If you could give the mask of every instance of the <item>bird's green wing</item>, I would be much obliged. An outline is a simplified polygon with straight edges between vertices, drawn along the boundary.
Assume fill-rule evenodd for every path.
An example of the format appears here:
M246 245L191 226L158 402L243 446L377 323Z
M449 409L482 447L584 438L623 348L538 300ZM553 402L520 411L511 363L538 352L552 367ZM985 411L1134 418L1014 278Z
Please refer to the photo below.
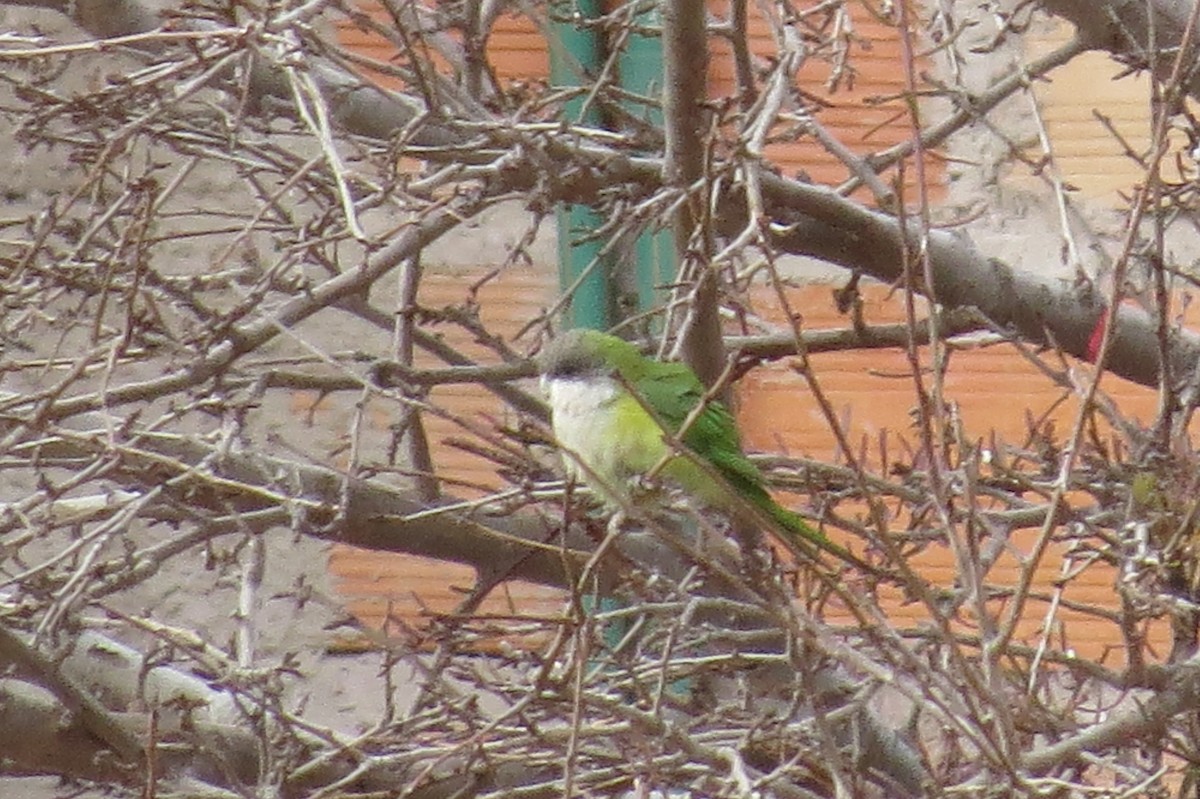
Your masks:
M705 389L693 371L685 364L648 361L631 380L632 386L671 435L677 434L705 395ZM734 417L722 403L712 400L683 433L683 443L703 457L707 457L709 452L723 450L740 451L740 442Z
M756 465L744 455L734 416L722 402L711 400L683 433L682 443L698 457L710 464L725 481L733 494L759 509L798 544L808 542L844 560L857 564L862 563L847 550L835 544L797 514L779 505L767 491L764 477ZM670 433L677 434L705 395L704 387L691 369L684 364L648 361L632 381L633 387ZM701 484L683 486L705 501L727 508L736 503L736 499L720 495L729 492L712 485L713 480L699 470L699 475L677 474L684 483L692 482L689 477Z
M743 453L735 419L727 407L720 401L710 400L682 434L682 442L695 454L710 463L743 496L756 504L769 499L761 472ZM683 363L653 363L653 368L647 368L633 386L670 434L677 434L685 424L698 404L703 401L705 390L693 371Z

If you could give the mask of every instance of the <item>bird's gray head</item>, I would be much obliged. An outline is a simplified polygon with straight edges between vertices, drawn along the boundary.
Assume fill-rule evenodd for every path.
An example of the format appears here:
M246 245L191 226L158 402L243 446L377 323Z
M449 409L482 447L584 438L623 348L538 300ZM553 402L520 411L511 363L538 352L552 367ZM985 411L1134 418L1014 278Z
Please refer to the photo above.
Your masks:
M604 340L612 337L594 330L578 328L566 331L558 335L545 346L537 358L537 365L544 379L583 379L613 372L611 366L604 357Z

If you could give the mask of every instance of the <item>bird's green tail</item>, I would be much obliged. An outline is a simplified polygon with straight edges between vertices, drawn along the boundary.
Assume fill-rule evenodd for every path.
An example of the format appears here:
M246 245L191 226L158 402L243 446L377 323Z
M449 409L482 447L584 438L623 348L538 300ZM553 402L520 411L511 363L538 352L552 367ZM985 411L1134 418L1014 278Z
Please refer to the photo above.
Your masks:
M781 506L768 496L761 507L773 521L799 545L803 548L806 544L810 544L855 567L874 573L875 569L867 564L847 549L832 541L820 531L811 526L798 514Z
M866 563L844 547L832 542L821 532L810 525L798 514L779 505L767 490L763 476L755 464L737 449L726 448L710 454L707 459L732 490L730 494L756 507L787 535L796 547L815 559L823 551L848 564L872 574L879 574L879 570ZM725 507L731 507L733 503L727 503Z

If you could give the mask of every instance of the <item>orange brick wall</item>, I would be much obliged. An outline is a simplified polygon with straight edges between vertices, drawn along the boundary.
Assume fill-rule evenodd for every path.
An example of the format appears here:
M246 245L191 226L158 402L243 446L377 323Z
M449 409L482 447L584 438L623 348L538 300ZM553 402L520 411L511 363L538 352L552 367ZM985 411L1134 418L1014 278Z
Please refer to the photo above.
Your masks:
M946 396L956 404L970 434L987 442L994 433L1002 441L1017 445L1026 439L1028 413L1038 418L1059 401L1063 394L1009 344L953 352L944 382ZM846 426L852 444L875 440L885 429L893 437L907 436L912 428L913 382L907 356L899 349L818 353L811 356L812 365L837 415L850 423ZM775 451L783 440L794 453L823 458L837 458L835 438L801 379L784 364L753 371L742 383L740 410L745 420L747 444L758 449ZM830 302L831 287L818 285L795 290L788 296L792 310L803 315L803 329L846 327L849 323ZM1115 377L1105 377L1101 387L1123 410L1148 423L1156 411L1156 391ZM905 316L900 295L889 298L886 288L871 285L864 292L867 323L903 322ZM1072 397L1050 414L1060 432L1065 433L1078 406ZM756 304L765 315L778 318L777 301L765 291L756 295ZM781 405L790 408L787 415L770 412ZM764 418L771 420L766 427L755 421ZM922 350L926 365L929 354Z
M331 553L330 568L351 612L369 626L378 627L389 613L406 625L423 627L425 612L451 613L472 583L470 570L435 562L338 546ZM910 412L913 396L906 358L900 352L887 350L813 354L812 367L854 445L867 441L868 461L879 464L877 441L886 434L892 460L904 460L900 438L913 439ZM969 436L984 442L1023 442L1027 419L1048 412L1060 395L1008 344L955 353L946 381L947 398L957 404ZM801 378L783 364L753 371L739 386L738 411L748 449L838 460L834 437ZM556 295L552 276L542 273L513 269L486 286L480 298L488 323L509 336ZM464 436L460 429L435 417L425 417L439 470L445 475L485 486L499 483L489 462L441 445L448 436ZM1094 657L1120 641L1115 629L1059 608L1051 617L1052 649L1064 640L1082 656ZM511 585L497 592L483 613L553 615L560 609L560 593L535 586ZM812 286L791 292L792 308L803 312L805 328L845 327L846 321L832 308L829 286ZM504 413L498 401L476 387L462 386L440 388L436 401L482 423ZM1115 605L1115 573L1095 564L1071 581L1062 598L1082 602ZM460 302L477 275L427 275L421 300L432 307ZM1104 387L1122 408L1148 421L1154 412L1154 391L1106 377ZM939 585L950 586L956 572L950 548L938 543L916 558L921 573ZM892 592L885 611L897 626L915 627L928 622L927 609ZM866 291L868 323L901 320L902 305L879 287ZM1053 544L1038 568L1034 591L1050 596L1062 569L1064 548ZM1018 640L1035 646L1048 612L1046 601L1029 602L1020 626ZM1007 557L988 574L987 581L1000 589L1015 587L1019 580L1014 559ZM1063 435L1068 430L1075 405L1070 401L1049 414ZM1037 532L1028 529L1014 536L1013 546L1028 553ZM386 408L369 417L372 428L384 433L392 418ZM1168 641L1165 625L1157 625L1152 636L1164 655ZM826 614L833 623L851 623L851 618L833 605ZM770 314L771 295L760 290L755 301ZM470 350L466 337L445 328L452 341ZM998 612L1004 603L997 599L992 608Z
M1063 395L1012 346L1004 344L953 353L944 383L946 400L954 403L969 439L989 447L999 444L1020 445L1027 440L1028 420L1044 416L1053 422L1059 441L1069 432L1079 405L1073 397L1059 403ZM867 465L881 468L879 440L886 437L889 461L905 463L918 446L911 413L915 404L911 370L906 356L900 349L812 354L810 365L858 457L865 452ZM843 462L833 433L803 380L783 363L752 372L740 385L738 409L747 448ZM1094 618L1059 608L1050 617L1053 650L1064 639L1081 656L1096 657L1121 641L1115 626L1099 624ZM1110 567L1094 564L1072 579L1062 595L1064 600L1117 607L1116 574ZM791 310L802 313L804 328L816 329L847 326L830 301L830 286L812 286L789 293ZM1122 410L1148 424L1156 412L1156 391L1107 375L1100 386ZM950 587L957 570L949 547L937 544L916 558L921 573L937 584ZM877 286L866 289L866 319L870 324L903 321L902 299ZM1037 568L1033 590L1050 597L1063 568L1066 546L1052 543ZM1023 615L1017 640L1035 645L1049 609L1047 601L1030 601ZM927 622L928 614L920 604L905 604L895 591L886 612L896 624L914 626ZM988 574L985 582L1002 589L1012 589L1020 582L1016 558L1007 554ZM1024 554L1032 550L1038 530L1022 530L1013 537L1013 547ZM1163 656L1170 649L1167 624L1154 624L1150 637ZM774 297L764 292L758 295L758 306L769 315L779 315ZM834 611L829 618L850 623L850 617ZM1005 603L998 599L992 606L998 611ZM922 351L922 362L928 364L928 352Z

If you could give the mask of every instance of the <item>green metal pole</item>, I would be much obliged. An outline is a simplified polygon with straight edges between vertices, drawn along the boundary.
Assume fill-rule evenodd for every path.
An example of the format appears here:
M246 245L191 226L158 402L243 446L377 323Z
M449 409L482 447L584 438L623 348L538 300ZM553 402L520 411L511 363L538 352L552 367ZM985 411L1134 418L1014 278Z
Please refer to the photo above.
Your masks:
M604 243L587 237L602 225L603 218L587 205L565 204L556 209L560 285L563 290L573 289L565 319L568 327L608 328L612 325L615 306L609 259L600 256ZM597 29L578 26L571 20L596 18L602 14L602 0L564 0L553 4L551 12L549 52L551 83L558 87L587 87L603 63L603 43ZM566 122L600 126L603 120L595 106L585 109L582 93L565 104L564 118Z
M580 239L600 228L603 218L588 206L568 205L557 209L560 284L565 291L575 285L565 322L572 327L609 328L621 311L650 309L660 302L655 287L673 280L675 261L670 231L641 236L635 244L632 264L617 264L615 258L601 257L602 241ZM550 67L553 86L587 86L603 65L604 43L596 29L582 29L570 23L570 18L597 18L603 10L603 0L562 0L553 4L550 43ZM622 84L639 92L661 91L662 56L658 40L636 35L619 63ZM596 107L584 108L582 97L567 102L563 113L567 121L602 127L603 119ZM584 596L581 603L588 614L618 610L626 604L614 596ZM609 649L615 649L628 632L631 622L608 622L601 627L602 640ZM624 281L616 279L617 269L633 267L636 301L627 304L617 301ZM676 680L669 688L679 699L687 699L691 690L691 680Z

